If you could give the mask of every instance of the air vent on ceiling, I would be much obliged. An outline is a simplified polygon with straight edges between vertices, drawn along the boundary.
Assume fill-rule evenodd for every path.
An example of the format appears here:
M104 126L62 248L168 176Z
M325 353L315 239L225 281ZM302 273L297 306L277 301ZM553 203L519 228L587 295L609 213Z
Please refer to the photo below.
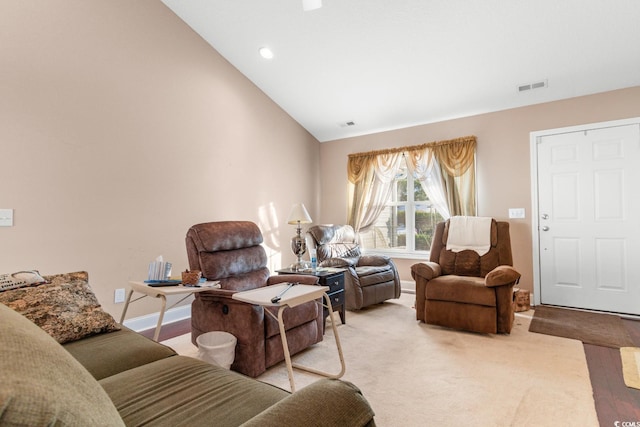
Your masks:
M348 122L341 123L340 126L343 127L348 127L355 126L355 122L353 121L346 121Z
M548 86L548 82L545 78L545 80L537 82L518 85L518 92L522 92L531 90L535 89L544 88Z

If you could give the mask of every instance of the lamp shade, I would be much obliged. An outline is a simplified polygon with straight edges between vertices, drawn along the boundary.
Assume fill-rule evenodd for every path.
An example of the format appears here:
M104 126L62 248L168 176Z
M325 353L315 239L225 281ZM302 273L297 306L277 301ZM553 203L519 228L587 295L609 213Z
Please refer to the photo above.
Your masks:
M306 208L303 203L299 203L294 205L293 206L287 221L289 225L290 224L295 225L299 223L302 224L308 224L312 222L312 220Z

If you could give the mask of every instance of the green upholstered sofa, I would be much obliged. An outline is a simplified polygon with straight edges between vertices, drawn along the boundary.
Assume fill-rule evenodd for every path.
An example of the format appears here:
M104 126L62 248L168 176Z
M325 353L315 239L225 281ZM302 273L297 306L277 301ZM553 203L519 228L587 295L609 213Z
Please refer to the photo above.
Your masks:
M322 379L292 394L284 390L196 359L177 355L172 349L125 328L113 332L101 333L61 344L30 320L0 303L0 426L211 426L374 426L373 411L355 386L345 381Z

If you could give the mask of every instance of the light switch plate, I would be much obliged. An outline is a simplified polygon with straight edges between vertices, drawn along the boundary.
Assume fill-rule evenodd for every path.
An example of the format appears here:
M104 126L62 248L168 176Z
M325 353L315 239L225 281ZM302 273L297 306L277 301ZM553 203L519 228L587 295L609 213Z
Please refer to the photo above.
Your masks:
M525 217L525 208L509 208L509 218L514 219L524 219Z
M13 226L13 209L0 209L0 226L5 226L9 227Z

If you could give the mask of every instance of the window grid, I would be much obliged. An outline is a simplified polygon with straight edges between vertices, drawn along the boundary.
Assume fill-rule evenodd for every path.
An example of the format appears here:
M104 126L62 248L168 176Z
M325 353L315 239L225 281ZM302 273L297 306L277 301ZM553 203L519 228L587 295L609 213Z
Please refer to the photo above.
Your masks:
M421 186L412 175L407 173L407 168L405 163L396 177L391 193L390 198L375 225L369 231L359 234L362 245L367 251L384 253L396 256L402 254L425 255L429 251L435 225L444 219L433 208Z

